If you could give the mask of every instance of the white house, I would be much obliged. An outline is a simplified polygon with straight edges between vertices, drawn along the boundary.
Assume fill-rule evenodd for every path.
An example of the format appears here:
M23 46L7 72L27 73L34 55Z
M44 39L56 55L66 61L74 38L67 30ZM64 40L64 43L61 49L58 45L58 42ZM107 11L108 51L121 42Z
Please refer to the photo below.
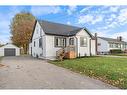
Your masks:
M79 56L87 56L94 55L96 54L95 49L95 42L94 38L86 28L82 28L68 25L46 21L40 20L42 21L36 21L34 28L33 35L32 33L31 41L29 45L29 55L30 53L33 57L37 57L45 59L56 59L56 52L62 48L64 47L65 48L69 46L74 46L77 58Z
M117 39L102 37L97 37L97 49L98 53L101 53L106 54L110 52L110 50L119 49L123 51L125 51L127 48L127 42L123 41L122 42L122 37L118 37Z
M9 43L10 44L3 45L5 46L0 47L0 56L19 56L20 54L20 48L14 45Z

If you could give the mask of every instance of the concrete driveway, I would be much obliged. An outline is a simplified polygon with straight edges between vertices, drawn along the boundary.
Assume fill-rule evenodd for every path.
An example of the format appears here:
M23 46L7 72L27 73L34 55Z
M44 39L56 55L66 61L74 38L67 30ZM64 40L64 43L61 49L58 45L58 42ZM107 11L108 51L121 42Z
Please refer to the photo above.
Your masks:
M2 61L1 60L1 64L3 64L6 66L0 67L0 89L115 89L117 88L107 84L106 84L98 80L92 79L88 77L75 73L63 68L59 67L56 66L45 61L46 60L35 59L31 57L27 56L21 57L4 57Z

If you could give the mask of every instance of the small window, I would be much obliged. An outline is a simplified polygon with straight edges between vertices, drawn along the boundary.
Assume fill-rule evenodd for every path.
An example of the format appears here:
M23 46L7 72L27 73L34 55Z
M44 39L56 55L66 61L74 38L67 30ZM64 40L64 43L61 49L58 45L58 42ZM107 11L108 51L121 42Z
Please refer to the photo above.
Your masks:
M70 38L69 41L69 45L74 45L74 38Z
M40 38L39 41L39 47L42 47L42 38Z
M55 37L55 47L66 47L66 38L60 37Z
M80 46L83 47L87 47L87 38L85 37L80 37Z
M34 48L36 44L34 40Z

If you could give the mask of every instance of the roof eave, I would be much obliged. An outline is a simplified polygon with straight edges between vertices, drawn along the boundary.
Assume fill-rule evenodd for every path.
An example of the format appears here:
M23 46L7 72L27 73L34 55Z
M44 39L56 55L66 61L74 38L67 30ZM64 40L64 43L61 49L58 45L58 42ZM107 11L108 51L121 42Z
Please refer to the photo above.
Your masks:
M89 35L91 38L91 39L95 40L95 37L91 34L87 28L83 28Z

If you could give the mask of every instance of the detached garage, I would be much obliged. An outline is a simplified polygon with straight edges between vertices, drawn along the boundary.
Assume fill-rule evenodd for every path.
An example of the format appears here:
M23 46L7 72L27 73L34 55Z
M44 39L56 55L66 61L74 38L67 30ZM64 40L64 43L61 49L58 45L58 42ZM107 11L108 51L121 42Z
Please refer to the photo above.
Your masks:
M0 56L19 56L20 54L20 48L12 44L7 44L1 47L0 48Z

